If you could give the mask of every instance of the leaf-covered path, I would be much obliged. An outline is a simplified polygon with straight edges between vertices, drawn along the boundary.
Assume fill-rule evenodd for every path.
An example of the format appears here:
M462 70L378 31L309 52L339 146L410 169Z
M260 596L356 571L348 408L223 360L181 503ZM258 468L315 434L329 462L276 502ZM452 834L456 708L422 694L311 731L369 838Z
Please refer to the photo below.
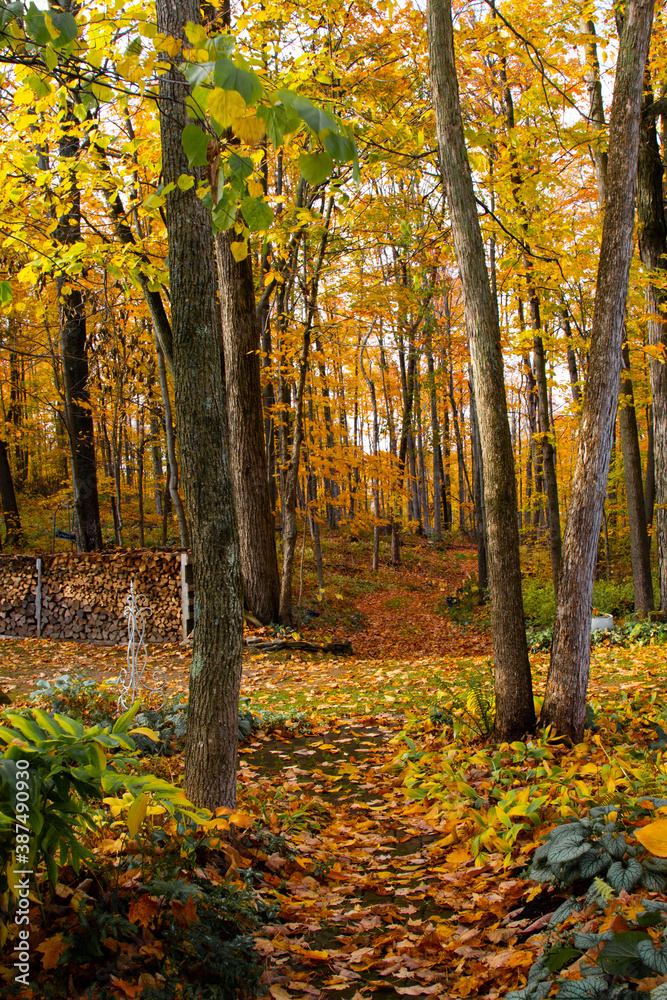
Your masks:
M281 921L268 927L256 945L267 961L265 984L274 999L334 997L385 1000L396 996L497 997L531 965L535 952L525 945L526 929L549 904L530 906L535 889L522 880L506 875L500 855L477 865L465 844L456 845L451 823L439 823L437 809L430 812L406 797L394 759L406 749L404 741L395 742L399 721L387 714L378 719L361 720L290 741L257 740L241 754L242 801L262 801L264 822L275 838L246 838L251 845L235 858L238 865L263 868L260 892L281 905ZM278 835L291 827L284 839Z

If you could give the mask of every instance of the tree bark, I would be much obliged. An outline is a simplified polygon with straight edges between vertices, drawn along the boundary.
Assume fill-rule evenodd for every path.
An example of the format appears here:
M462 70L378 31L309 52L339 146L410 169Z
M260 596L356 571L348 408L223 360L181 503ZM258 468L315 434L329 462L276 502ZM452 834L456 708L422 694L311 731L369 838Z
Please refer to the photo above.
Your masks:
M427 11L430 72L439 148L458 266L464 294L466 319L481 440L488 535L488 555L496 702L496 736L502 740L518 738L534 726L535 716L523 612L514 460L507 413L504 374L498 319L491 293L470 168L465 145L456 74L450 0L429 0Z
M211 214L196 195L196 187L182 191L174 184L180 175L191 173L180 139L187 120L186 102L190 89L176 67L183 57L177 55L160 77L159 102L164 185L175 185L166 200L172 326L175 405L185 491L191 530L195 601L195 624L189 694L188 730L185 757L184 792L195 804L212 809L235 806L238 745L238 699L241 676L243 609L239 547L231 482L222 362L222 335L217 298ZM157 30L168 36L183 39L186 22L200 23L199 0L157 0Z
M663 189L663 170L654 117L643 121L638 161L638 179L637 202L639 229L638 237L641 259L646 269L663 278L647 283L645 293L648 341L651 346L663 352L660 357L649 357L649 369L652 397L655 499L654 526L657 548L661 611L667 617L667 366L664 353L667 349L667 294L664 288L664 277L667 270L667 227ZM652 94L647 90L644 101L646 108L652 103Z
M8 457L8 447L5 441L0 440L0 499L4 516L6 532L5 544L10 547L21 547L24 543L24 539L20 516L17 504L11 469Z
M165 488L165 499L163 512L165 526L169 514L168 495L176 513L181 549L187 549L190 545L190 536L185 512L178 488L179 478L172 410L164 355L159 338L155 334L155 342L158 364L159 379L163 405L165 437L168 466Z
M82 291L72 283L69 275L60 274L56 280L59 308L60 335L63 373L65 420L69 436L72 465L72 479L75 508L75 528L79 552L98 550L102 547L93 422L88 385L89 374L87 348L86 310ZM64 175L70 175L69 209L57 224L56 237L63 246L69 246L81 240L81 222L80 193L76 182L75 165L79 150L79 138L72 132L65 130L60 141L60 169ZM68 107L67 118L73 122L73 111Z
M643 493L639 440L627 341L624 333L623 357L625 372L622 382L619 421L629 523L635 609L646 615L654 606L653 586L650 559L650 541L647 528L646 510ZM590 118L599 127L604 127L605 121L594 22L589 19L584 26L589 37L586 52L588 67L587 81L590 99ZM596 144L592 149L596 170L599 207L603 210L606 206L607 190L608 154ZM639 157L641 163L641 146Z
M638 433L632 379L629 374L630 368L630 358L627 342L623 348L623 358L626 375L622 378L619 406L619 424L624 463L624 479L627 498L635 610L646 616L654 607L653 585L650 561L650 546L647 528Z
M235 236L233 231L216 234L215 242L224 349L224 365L232 479L240 547L245 603L248 610L263 624L279 621L280 584L276 551L274 521L270 498L264 428L260 367L260 335L257 322L251 256L238 263L231 254L230 245Z
M544 472L548 508L549 522L550 548L554 593L557 590L562 548L558 491L553 444L550 438L550 425L544 347L541 335L536 332L533 343L535 364L535 372L537 388L538 418L542 449L542 465ZM534 331L540 331L541 325L539 314L539 305L533 293L531 299L531 313Z
M606 205L599 262L586 391L583 407L577 459L574 473L563 548L551 658L541 721L580 743L583 736L590 657L590 619L593 581L620 385L620 368L629 267L631 259L642 87L653 14L653 0L630 0L626 9L625 24L620 43L610 123Z

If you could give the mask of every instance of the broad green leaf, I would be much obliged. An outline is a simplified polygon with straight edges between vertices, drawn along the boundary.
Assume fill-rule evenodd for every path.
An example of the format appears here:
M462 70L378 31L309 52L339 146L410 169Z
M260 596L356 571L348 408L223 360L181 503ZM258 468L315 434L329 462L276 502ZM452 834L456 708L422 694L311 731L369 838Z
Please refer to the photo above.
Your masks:
M302 175L307 182L313 186L316 186L326 181L329 177L333 169L333 160L327 152L315 152L317 153L303 154L299 157L299 167Z
M289 90L280 89L277 95L285 106L293 109L315 134L319 136L324 131L338 132L338 126L336 120L327 112L315 107L310 100Z
M198 63L186 62L179 67L188 82L194 87L206 82L214 69L215 63L211 62Z
M639 956L638 947L640 942L652 941L646 931L635 930L616 932L611 940L605 944L597 959L597 963L603 971L615 976L632 977L642 977L651 971Z
M323 141L326 150L333 159L338 162L348 162L353 161L355 154L355 144L348 138L336 132L333 131L326 134Z
M15 713L6 712L5 716L22 734L35 743L40 743L44 741L46 737L46 732L33 721Z
M246 197L241 204L241 211L248 228L252 232L258 232L268 228L273 220L273 212L270 206L265 202L256 198Z
M132 721L141 708L141 702L137 700L128 710L117 719L112 728L112 733L125 733L127 732Z
M206 133L198 126L193 123L189 123L184 128L182 134L182 144L190 166L207 166L207 152L210 136Z
M606 877L606 879L616 892L620 892L624 889L628 892L642 880L643 870L642 866L635 858L630 858L626 863L619 861L613 863L609 868Z
M12 289L10 281L0 281L0 304L6 304L12 301Z
M224 57L216 61L213 74L213 79L216 86L228 90L236 91L243 99L246 105L253 105L261 98L263 90L259 77L253 72L236 66L230 59Z
M238 178L244 182L252 173L254 168L252 159L240 156L236 153L232 153L227 163L227 169L231 177Z

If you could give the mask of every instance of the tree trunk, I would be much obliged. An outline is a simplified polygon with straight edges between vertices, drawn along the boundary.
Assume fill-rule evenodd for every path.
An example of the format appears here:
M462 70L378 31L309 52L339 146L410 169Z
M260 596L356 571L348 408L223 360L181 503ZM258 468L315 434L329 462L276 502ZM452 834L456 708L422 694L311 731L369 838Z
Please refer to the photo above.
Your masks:
M238 697L240 688L243 620L242 581L230 469L222 362L222 334L217 300L211 214L196 195L196 186L185 192L175 186L166 199L172 322L175 405L185 491L191 529L195 603L195 620L184 777L184 792L195 804L212 809L235 806L238 745ZM163 180L168 187L190 171L181 143L181 134L187 122L186 100L190 89L176 67L183 60L180 53L164 72L160 77L159 97ZM200 23L199 0L157 0L157 31L183 40L186 22Z
M474 391L471 378L470 384L471 434L471 442L473 458L473 466L474 498L476 521L476 534L478 573L479 603L484 603L488 586L487 526L484 499L483 464L478 419L476 409Z
M224 349L224 365L232 479L239 538L246 608L263 624L277 621L279 613L280 585L276 552L274 521L270 498L265 442L260 369L260 338L256 315L251 255L237 264L229 247L236 235L233 231L216 234L215 242Z
M170 498L172 506L176 513L179 531L180 547L186 550L190 545L190 537L184 508L178 488L179 481L172 410L164 355L159 338L155 334L155 342L158 364L159 379L163 405L165 437L167 454L168 473L166 477L164 509L164 525L170 513L167 498ZM163 530L163 537L166 544L166 537Z
M66 426L68 430L72 463L72 478L75 507L75 527L78 551L101 550L102 544L94 438L94 430L88 383L89 376L87 350L86 310L81 289L74 284L70 275L60 274L56 280L58 298ZM63 246L72 245L81 240L81 222L80 195L76 181L75 166L79 151L79 138L66 130L60 141L60 169L63 175L70 175L69 209L57 224L56 237ZM68 108L67 119L73 121L73 111Z
M626 9L625 25L620 42L610 126L606 206L601 243L585 399L583 407L577 459L574 473L563 548L551 658L541 722L579 742L583 737L590 654L590 619L593 582L619 392L625 308L632 243L642 87L653 14L653 0L630 0Z
M660 606L663 616L667 616L667 368L664 352L667 348L667 293L664 288L664 280L647 283L645 291L645 306L649 344L663 352L661 357L650 356L649 367L652 398L655 496L654 533L656 537L660 593ZM660 273L663 278L667 273L667 227L663 189L663 171L654 118L646 118L642 125L638 164L638 180L637 203L639 227L638 237L641 260L647 270ZM644 100L645 106L652 104L652 94L647 92Z
M542 336L536 332L534 339L534 353L538 403L538 417L540 434L542 441L542 464L544 472L549 516L550 548L554 593L557 589L561 557L561 535L558 490L554 457L554 448L550 438L550 425L545 360ZM538 301L533 291L531 295L531 314L534 331L541 331L541 325Z
M621 398L619 402L619 422L624 464L624 477L628 509L635 610L646 616L654 607L653 585L650 561L650 547L646 521L638 431L635 411L632 380L629 374L630 368L630 358L627 343L623 346L623 357L626 373L621 384Z
M514 459L507 414L503 364L498 319L492 298L478 218L472 178L465 143L456 75L450 0L429 0L427 11L430 71L439 147L457 260L462 285L481 440L488 536L488 556L496 699L495 733L500 740L516 739L534 727L535 717L523 612Z
M645 509L645 513L647 526L651 526L653 522L655 499L655 457L653 423L653 407L649 406L646 411L647 419L647 453L645 479L644 487Z
M8 447L5 441L0 440L0 498L4 516L6 532L5 544L10 547L21 547L24 543L24 539L20 516L18 509L11 470L8 458Z
M643 492L639 440L630 367L629 349L626 342L623 349L623 360L626 373L622 381L619 419L629 523L635 609L646 615L654 606L652 575L650 561L650 543ZM586 48L588 67L587 79L590 101L590 119L599 127L604 127L605 121L594 22L589 20L584 25L589 41ZM592 151L596 168L599 207L604 210L606 206L607 190L608 154L596 145ZM568 338L568 357L571 350ZM566 334L570 331L567 323ZM641 203L641 190L638 197ZM643 184L640 177L638 184ZM641 146L639 155L641 163Z

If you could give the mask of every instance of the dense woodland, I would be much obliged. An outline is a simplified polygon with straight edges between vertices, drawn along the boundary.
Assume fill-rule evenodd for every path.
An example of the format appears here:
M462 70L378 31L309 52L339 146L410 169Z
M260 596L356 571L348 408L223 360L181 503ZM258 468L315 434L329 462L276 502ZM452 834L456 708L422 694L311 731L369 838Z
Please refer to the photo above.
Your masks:
M666 145L664 7L637 0L625 7L579 3L428 5L377 3L203 5L188 2L82 8L64 1L47 12L6 10L2 24L2 443L0 465L6 549L50 547L55 506L70 499L77 549L174 544L192 548L199 605L193 680L206 704L212 676L226 663L218 710L235 726L242 621L241 582L247 611L263 622L292 623L295 550L300 531L312 539L320 588L327 586L319 535L343 527L374 535L368 572L382 559L400 565L402 533L415 532L438 544L455 535L477 541L480 591L490 590L499 735L517 735L535 722L521 607L520 543L548 551L558 606L544 721L576 736L583 729L593 576L610 571L611 556L632 567L636 612L647 614L667 603L667 376L663 308L667 259L663 166ZM189 788L195 799L231 795ZM55 518L68 529L66 505Z

